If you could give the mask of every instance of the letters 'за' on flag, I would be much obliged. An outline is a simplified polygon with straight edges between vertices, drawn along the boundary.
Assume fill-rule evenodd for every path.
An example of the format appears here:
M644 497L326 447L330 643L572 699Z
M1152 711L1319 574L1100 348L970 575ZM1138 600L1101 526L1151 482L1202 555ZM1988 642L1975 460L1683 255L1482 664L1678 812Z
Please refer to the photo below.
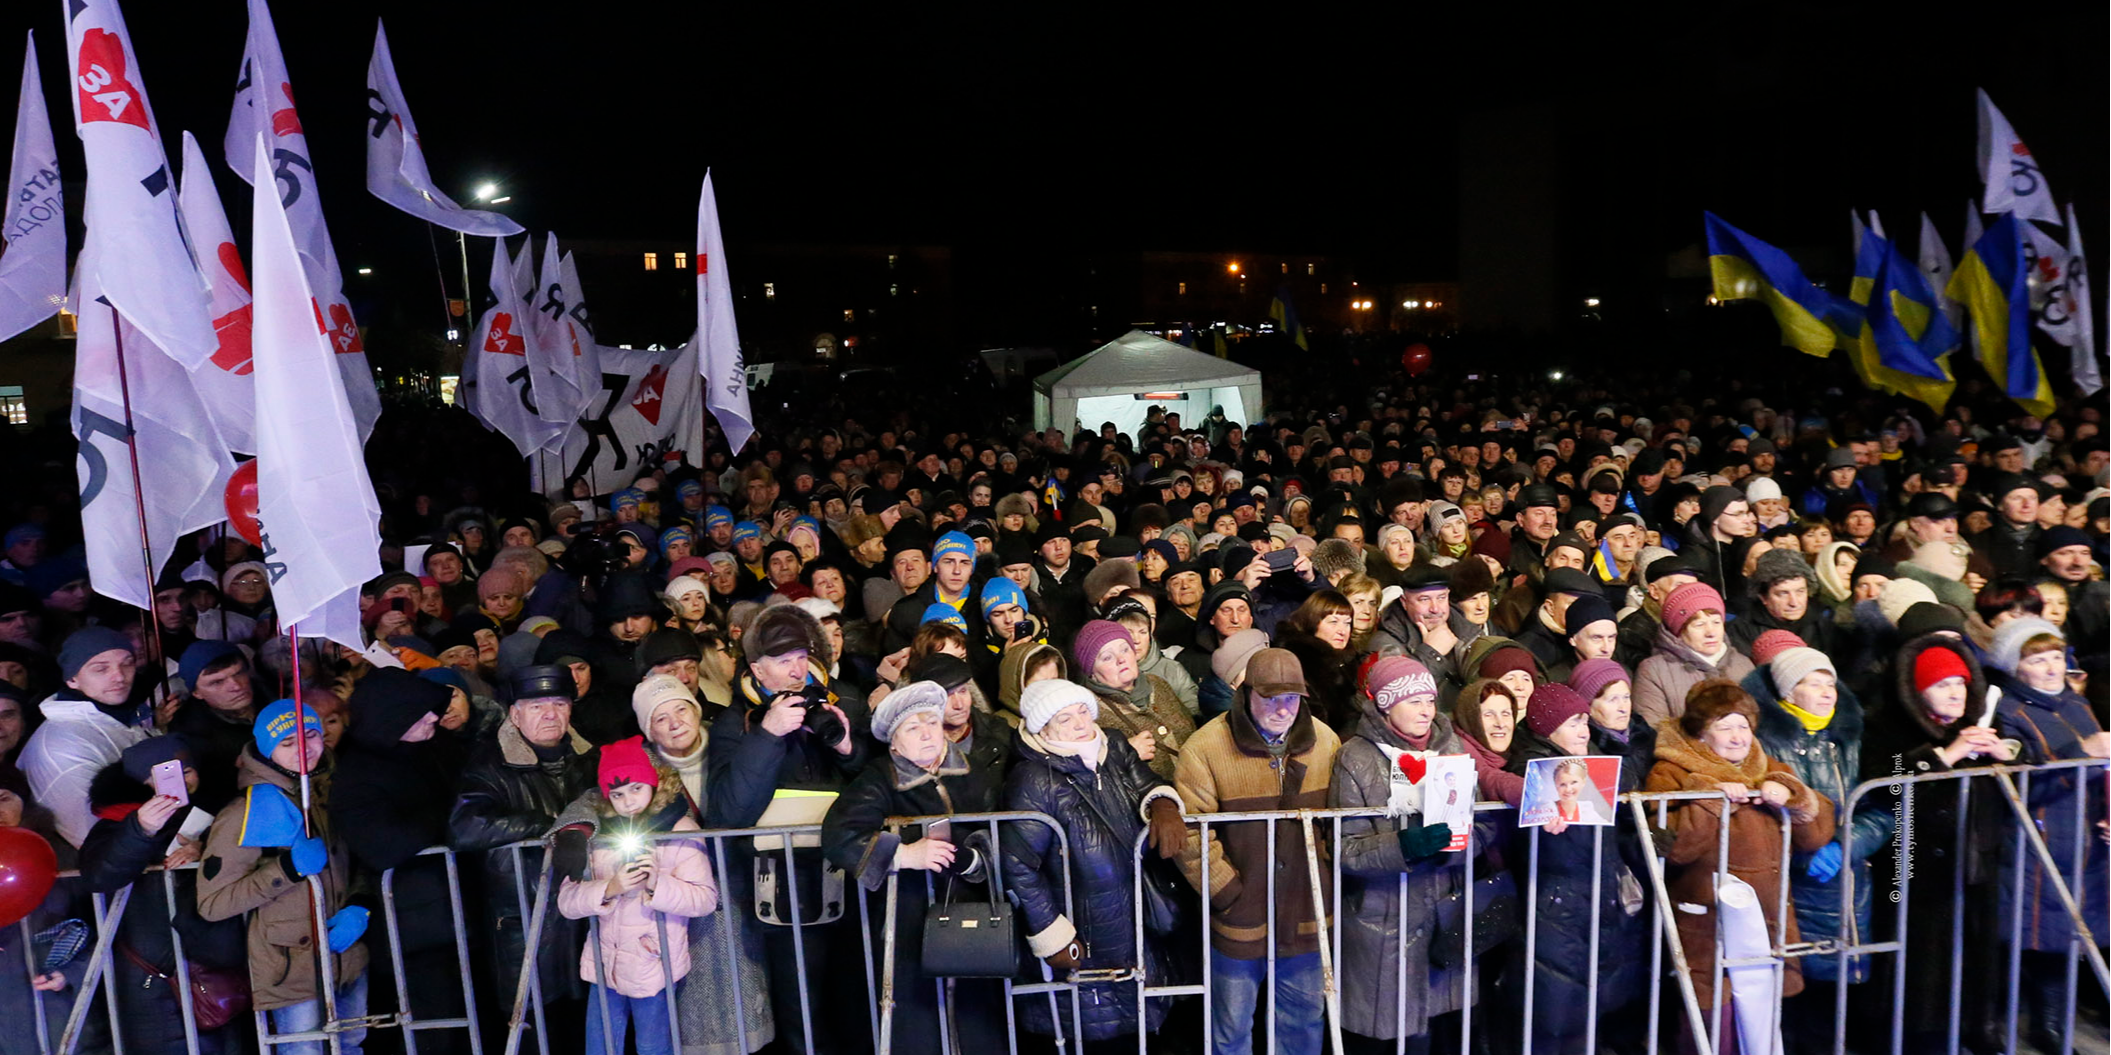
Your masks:
M2013 213L2003 213L1967 249L1951 279L1948 296L1964 305L1977 332L1985 368L2008 396L2033 415L2046 416L2055 408L2050 383L2030 342L2030 323L2021 222Z
M521 234L525 228L501 214L463 208L439 189L427 169L420 138L397 77L384 29L377 23L377 33L367 75L368 115L367 187L372 194L407 213L446 228L474 235L497 236Z
M288 215L271 189L269 148L259 140L252 157L253 193L254 331L256 393L258 524L275 606L281 624L355 648L364 648L358 603L360 587L379 574L378 502L366 470L359 427L338 378L338 354L317 320Z
M148 339L187 368L201 364L218 347L209 317L205 288L186 244L176 201L177 191L148 101L137 61L116 0L61 0L66 22L75 124L86 161L85 240L82 253L97 270L93 287Z
M246 271L202 150L192 134L184 132L180 201L184 218L199 257L200 266L210 288L211 312L218 344L211 358L192 372L192 380L223 441L237 452L254 453L255 388L252 371L252 306Z
M226 163L243 181L253 180L253 151L257 138L264 139L272 180L291 229L318 315L325 320L345 395L358 421L362 443L382 410L363 340L344 293L342 273L321 209L307 142L266 0L248 0L249 26L229 125L223 145Z
M65 211L54 137L42 90L33 33L27 47L7 184L0 191L5 193L4 210L0 210L0 241L6 244L0 253L0 342L13 337L48 318L65 305L67 273Z

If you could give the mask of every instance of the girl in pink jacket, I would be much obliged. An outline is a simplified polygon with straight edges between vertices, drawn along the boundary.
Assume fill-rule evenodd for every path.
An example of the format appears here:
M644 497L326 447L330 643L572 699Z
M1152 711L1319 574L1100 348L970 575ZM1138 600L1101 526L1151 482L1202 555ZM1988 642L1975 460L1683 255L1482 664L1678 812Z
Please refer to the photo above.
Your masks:
M635 1024L637 1055L675 1055L667 1001L672 982L685 976L691 967L686 920L708 916L718 905L718 893L701 840L640 841L655 832L699 830L688 817L679 781L661 777L638 736L602 747L597 782L602 793L600 830L616 845L596 847L591 853L588 879L563 879L558 898L559 911L568 919L597 918L598 942L588 946L581 958L582 978L593 985L587 1008L586 1055L622 1055L626 1023Z

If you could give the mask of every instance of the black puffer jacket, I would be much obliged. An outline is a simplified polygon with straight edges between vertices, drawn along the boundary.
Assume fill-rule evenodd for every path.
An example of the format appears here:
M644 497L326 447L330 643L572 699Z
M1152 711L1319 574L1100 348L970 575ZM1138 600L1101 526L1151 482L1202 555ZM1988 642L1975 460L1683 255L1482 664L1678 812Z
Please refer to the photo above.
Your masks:
M150 787L125 775L121 763L112 763L97 773L89 788L90 806L99 818L80 847L78 860L83 883L93 892L110 894L131 883L132 895L118 928L118 941L157 970L174 978L176 961L163 873L146 871L161 864L178 834L185 814L180 810L155 835L144 832L134 814L152 795ZM186 1050L180 1005L163 981L150 975L121 950L112 959L118 986L125 990L123 1023L125 1050L176 1055ZM183 938L185 958L212 966L239 970L247 963L246 934L240 918L208 923L197 914L196 869L181 869L173 874L175 901L174 931ZM146 999L134 1001L130 994L141 994Z
M449 803L467 753L453 733L438 728L429 740L406 744L400 737L426 714L444 713L452 696L449 688L396 669L377 669L361 680L349 703L353 721L339 755L329 804L334 830L340 833L358 865L370 873L377 890L381 872L395 868L392 884L405 951L452 947L452 914L443 859L437 855L418 857L418 850L448 843Z
M543 839L564 807L594 784L599 753L574 732L545 759L511 722L505 722L494 741L479 744L470 756L449 816L449 845L458 851L485 851L481 914L493 936L493 964L503 979L525 960L524 914L516 888L531 902L535 896L542 856L539 846L520 851L518 876L513 853L498 848L522 841ZM539 941L538 968L545 1000L583 996L578 968L582 927L562 917L552 908Z
M1318 713L1342 737L1353 735L1360 723L1355 682L1358 654L1349 649L1336 649L1315 636L1286 626L1279 629L1277 646L1287 650L1297 657L1309 688L1308 700L1321 705Z
M1136 839L1145 826L1145 809L1152 798L1169 797L1178 802L1177 793L1145 764L1125 740L1108 735L1106 755L1092 771L1078 758L1045 752L1036 737L1022 732L1016 761L1006 784L1005 810L1038 811L1062 821L1068 845L1068 885L1074 917L1064 915L1065 874L1054 833L1042 824L1014 823L1001 827L1001 853L1006 889L1019 905L1027 934L1052 941L1071 928L1086 950L1081 965L1088 969L1131 967L1138 963L1134 941L1136 897L1132 865ZM1080 992L1082 1025L1087 1040L1099 1041L1136 1032L1136 987L1127 985L1092 985ZM1047 1000L1028 1000L1019 1004L1027 1031L1044 1035L1054 1033ZM1147 933L1145 966L1152 977L1164 977L1171 968L1163 946ZM1166 1010L1162 1002L1154 1002L1146 1026L1156 1032Z
M1539 835L1537 928L1534 964L1537 976L1533 1027L1536 1037L1582 1035L1588 1008L1594 828L1573 825L1559 835ZM1598 1002L1599 1022L1640 995L1646 975L1648 936L1646 916L1626 914L1620 898L1620 874L1639 849L1627 811L1617 810L1615 827L1604 831L1603 856L1599 859ZM1532 759L1562 756L1549 742L1522 729L1510 753L1509 771L1523 775ZM1516 829L1507 859L1518 869L1520 894L1525 893L1524 863L1530 860L1532 828ZM1623 764L1620 775L1620 792L1635 791L1642 777Z

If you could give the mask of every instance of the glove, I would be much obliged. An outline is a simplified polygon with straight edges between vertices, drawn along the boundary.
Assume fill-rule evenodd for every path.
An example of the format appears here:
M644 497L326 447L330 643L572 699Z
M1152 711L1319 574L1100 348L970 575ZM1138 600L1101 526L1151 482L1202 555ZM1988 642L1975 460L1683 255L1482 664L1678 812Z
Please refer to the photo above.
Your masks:
M581 879L586 877L590 858L590 833L584 825L572 825L559 830L553 840L553 865L556 875L561 878Z
M291 845L289 855L295 871L301 877L313 876L323 870L329 861L326 846L322 839L311 836L302 836L295 839Z
M843 721L832 711L823 706L825 700L810 702L802 725L825 745L833 748L849 732Z
M1654 854L1659 857L1669 857L1678 835L1671 828L1658 826L1652 823L1649 827L1649 834Z
M1816 879L1821 883L1828 883L1837 876L1842 867L1844 856L1843 846L1836 842L1831 842L1812 854L1806 871L1808 876Z
M1043 959L1051 968L1068 971L1077 969L1080 965L1082 950L1078 942L1073 941L1067 946Z
M1177 857L1184 850L1187 837L1187 829L1178 804L1170 798L1162 797L1153 801L1150 808L1149 831L1149 844L1163 860Z
M368 909L356 906L349 906L332 915L326 925L328 946L332 953L343 953L360 939L367 928L370 914Z
M291 847L303 836L304 825L298 808L284 792L270 785L251 785L245 796L240 845L246 847Z
M1428 858L1447 849L1452 837L1451 828L1447 823L1425 825L1417 829L1402 829L1397 835L1403 857L1410 862Z

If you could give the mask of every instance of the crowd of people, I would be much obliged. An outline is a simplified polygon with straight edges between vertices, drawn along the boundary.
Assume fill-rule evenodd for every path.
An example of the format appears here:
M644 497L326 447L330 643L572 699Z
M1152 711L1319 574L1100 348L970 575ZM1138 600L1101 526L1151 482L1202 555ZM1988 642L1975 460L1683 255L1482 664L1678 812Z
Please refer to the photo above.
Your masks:
M1888 1036L1893 972L1905 972L1904 1050L1937 1050L1956 993L1968 1046L1984 1052L2012 1013L2040 1049L2059 1050L2074 943L2105 943L2110 832L2101 770L2036 773L2025 803L2088 923L2080 934L1993 784L1917 783L1907 832L1900 783L1848 798L1865 780L2107 756L2107 447L2100 407L2057 417L1777 409L1764 399L1437 388L1396 377L1351 403L1294 405L1251 423L1152 413L1134 435L1103 425L1036 433L910 410L772 426L746 449L646 465L609 494L575 478L556 496L380 465L384 573L361 594L367 650L285 635L262 554L226 530L185 539L145 614L98 599L65 518L42 506L6 532L0 572L0 823L43 833L73 870L35 918L31 969L15 928L0 938L1 1002L18 1024L32 988L63 1003L87 961L51 952L90 894L133 888L112 961L125 1052L184 1051L176 967L240 982L280 1034L320 1028L325 954L340 1020L409 1007L422 1020L464 1013L448 862L425 847L458 851L478 1008L500 1030L530 952L553 1050L659 1053L721 1053L870 1050L864 897L896 885L893 1051L1005 1042L999 982L940 975L924 952L926 906L1007 896L1023 939L1020 980L1139 969L1153 986L1208 979L1211 1011L1085 974L1077 1026L1091 1045L1177 1049L1319 1051L1328 1020L1320 956L1338 912L1339 1027L1357 1050L1451 1050L1465 1007L1490 1051L1581 1052L1587 1015L1610 1050L1639 1050L1652 980L1652 867L1661 867L1694 991L1734 1021L1743 994L1716 978L1718 846L1784 945L1894 940L1899 899L1913 906L1908 956L1791 956L1781 973L1789 1051L1831 1051L1836 987L1847 986L1857 1036ZM1422 804L1432 760L1469 757L1477 800L1519 806L1534 760L1616 756L1619 792L1719 792L1598 827L1565 810L1539 829L1485 809L1466 840ZM1335 831L1290 819L1194 825L1199 814L1357 808ZM1030 1038L1070 1034L1069 1001L1019 999L1018 1028ZM1999 971L2021 912L2022 1006L2002 1007ZM197 1036L210 1053L249 1047L240 1015ZM945 822L992 811L1039 811L1061 826ZM711 831L804 825L799 835L713 839ZM397 1044L389 1030L352 1031L343 1050ZM1529 956L1520 898L1538 897ZM380 927L385 871L398 925ZM2104 1014L2085 979L2083 1020ZM4 1029L0 1052L35 1039Z

